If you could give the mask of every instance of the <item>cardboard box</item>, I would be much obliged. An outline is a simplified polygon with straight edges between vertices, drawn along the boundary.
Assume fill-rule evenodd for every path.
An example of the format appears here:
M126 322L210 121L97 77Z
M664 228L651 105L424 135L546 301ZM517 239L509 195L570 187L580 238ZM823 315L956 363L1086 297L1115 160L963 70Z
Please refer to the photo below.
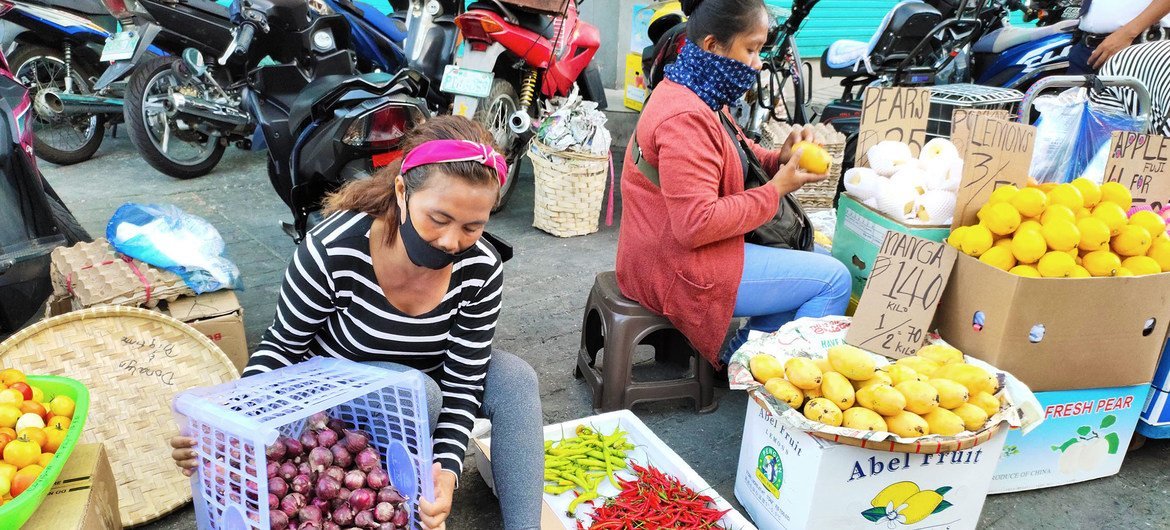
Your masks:
M846 194L841 194L837 210L837 220L832 249L832 255L847 266L852 282L852 294L854 298L860 298L881 244L887 232L891 230L912 235L936 242L943 241L950 233L950 226L924 226L908 225L890 218L863 204Z
M612 412L544 427L545 440L559 440L574 433L578 425L586 425L603 433L610 433L618 427L629 434L627 440L637 447L628 454L628 459L643 464L648 462L663 472L674 476L692 489L713 497L716 509L728 511L720 523L721 527L731 530L756 530L754 526L738 512L686 463L628 409ZM546 493L543 497L541 530L576 529L575 519L566 515L566 510L573 497L571 493L552 495ZM481 475L490 488L494 489L494 482L491 469L490 436L472 439L476 448L476 463ZM607 482L602 482L598 490L601 497L611 497L620 491ZM588 527L590 509L585 507L577 509L577 519ZM620 478L633 479L635 475L629 471L617 473Z
M50 492L36 512L22 528L28 530L110 530L122 528L120 516L116 483L103 444L79 444L75 448Z
M631 52L627 54L626 61L624 96L624 105L628 108L638 111L642 110L647 94L642 65L642 58L640 54Z
M936 454L894 453L840 444L812 436L789 425L783 417L772 415L754 399L749 400L734 491L737 498L750 516L761 528L778 529L885 528L884 520L893 526L901 514L908 518L896 528L915 529L950 529L975 528L1007 433L1004 427L986 442L966 450ZM906 503L910 493L933 490L942 497L927 494Z
M1043 392L1034 393L1044 408L1046 419L1035 429L1025 436L1015 429L1009 433L991 484L991 493L1003 493L1051 487L1111 476L1119 472L1140 415L1142 404L1148 392L1147 384L1127 387Z
M1130 386L1150 381L1160 354L1170 321L1166 309L1170 300L1170 274L1129 277L1090 278L1030 278L1013 275L985 264L967 255L959 255L936 314L937 331L950 343L966 353L1013 374L1034 391L1065 390Z
M182 297L168 303L163 311L170 316L186 323L202 333L214 342L231 360L238 370L242 371L248 362L249 354L245 329L243 322L243 312L235 292L230 290L223 290L190 297Z

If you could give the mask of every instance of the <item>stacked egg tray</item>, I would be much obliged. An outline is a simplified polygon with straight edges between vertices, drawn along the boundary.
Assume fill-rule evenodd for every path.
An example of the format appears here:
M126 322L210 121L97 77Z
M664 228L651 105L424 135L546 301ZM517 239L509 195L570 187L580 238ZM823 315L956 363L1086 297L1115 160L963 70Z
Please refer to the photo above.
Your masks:
M154 308L162 301L171 301L177 298L195 294L179 276L171 272L151 266L144 262L123 257L104 239L98 239L91 243L80 243L68 248L63 247L55 249L52 254L51 275L54 292L50 307L58 308L67 301L70 311L101 305L116 305Z

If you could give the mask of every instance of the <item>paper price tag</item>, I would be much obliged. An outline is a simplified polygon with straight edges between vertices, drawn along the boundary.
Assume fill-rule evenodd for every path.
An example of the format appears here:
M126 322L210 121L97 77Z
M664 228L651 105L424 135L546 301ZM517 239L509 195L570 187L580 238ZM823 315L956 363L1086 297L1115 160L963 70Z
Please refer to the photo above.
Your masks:
M1159 135L1124 132L1113 132L1105 172L1105 182L1117 182L1127 187L1133 196L1133 205L1149 205L1156 211L1170 203L1170 139Z
M917 157L926 141L926 132L930 107L930 89L908 87L888 88L870 87L865 92L855 159L857 167L868 167L867 151L870 147L887 140L904 142L909 145L913 154Z
M1009 184L1020 186L1026 185L1032 158L1035 136L1035 127L1011 122L979 113L967 113L963 122L955 125L952 132L957 147L961 145L964 163L963 174L957 196L953 227L977 224L977 212L997 186Z

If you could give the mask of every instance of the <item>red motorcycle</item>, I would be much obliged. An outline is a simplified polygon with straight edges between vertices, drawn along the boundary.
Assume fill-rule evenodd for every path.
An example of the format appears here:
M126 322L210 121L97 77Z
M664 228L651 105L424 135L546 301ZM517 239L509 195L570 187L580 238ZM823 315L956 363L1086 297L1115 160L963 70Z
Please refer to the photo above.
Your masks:
M496 209L502 208L512 193L523 153L531 136L531 123L536 102L549 98L568 95L576 82L584 99L597 102L600 109L607 107L599 69L592 61L601 43L598 28L579 19L576 0L566 0L559 13L540 12L519 5L492 0L472 3L454 20L467 46L461 58L445 69L440 90L455 95L452 112L490 125L498 145L507 151L510 172Z

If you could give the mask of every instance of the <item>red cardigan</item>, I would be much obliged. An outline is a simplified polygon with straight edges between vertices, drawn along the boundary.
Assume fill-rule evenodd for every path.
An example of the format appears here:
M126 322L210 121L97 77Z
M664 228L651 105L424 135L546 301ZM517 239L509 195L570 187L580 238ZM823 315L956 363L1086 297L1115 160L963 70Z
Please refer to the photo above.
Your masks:
M621 180L623 203L618 245L616 274L622 294L667 317L714 367L720 368L718 353L730 324L743 271L744 235L771 219L778 210L781 194L771 185L745 191L742 167L735 145L715 114L692 90L666 79L655 89L637 124L636 133L644 158L659 170L661 187L655 186L635 166L632 147L627 149ZM751 144L765 171L773 175L780 165L779 153Z

